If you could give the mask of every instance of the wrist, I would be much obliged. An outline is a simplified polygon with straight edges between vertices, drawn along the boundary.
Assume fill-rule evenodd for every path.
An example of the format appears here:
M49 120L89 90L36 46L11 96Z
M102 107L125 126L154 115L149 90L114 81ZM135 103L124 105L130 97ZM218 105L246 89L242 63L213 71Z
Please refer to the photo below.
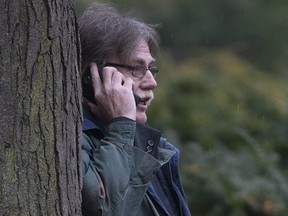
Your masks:
M128 121L135 122L135 120L129 118L124 116L122 116L114 118L109 121L108 125L115 122L120 121Z

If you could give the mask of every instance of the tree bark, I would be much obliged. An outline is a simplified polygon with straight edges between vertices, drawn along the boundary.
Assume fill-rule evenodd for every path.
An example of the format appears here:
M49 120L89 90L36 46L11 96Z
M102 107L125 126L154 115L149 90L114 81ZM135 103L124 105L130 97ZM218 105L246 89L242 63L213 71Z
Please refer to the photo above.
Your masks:
M80 61L80 46L73 0L1 0L0 5L0 123L0 215L11 216L19 215L24 216L29 215L81 215L81 180L80 157L81 113L81 89L79 65Z

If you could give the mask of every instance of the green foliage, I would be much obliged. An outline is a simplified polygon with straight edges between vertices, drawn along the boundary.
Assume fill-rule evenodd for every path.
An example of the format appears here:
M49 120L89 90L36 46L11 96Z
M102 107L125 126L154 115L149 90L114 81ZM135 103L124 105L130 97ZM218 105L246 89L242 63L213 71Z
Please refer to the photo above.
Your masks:
M288 190L287 171L288 134L286 133L288 116L288 88L284 80L270 76L258 70L248 62L238 57L229 50L210 51L206 50L205 55L196 56L180 65L173 64L173 60L164 55L160 62L159 87L155 94L156 99L149 112L149 123L163 129L164 136L181 144L183 177L185 189L192 211L195 215L208 216L234 216L255 215L284 216L287 212Z
M240 216L253 215L286 215L288 209L287 208L288 193L287 188L288 184L285 176L279 171L278 160L278 155L268 149L264 146L257 143L243 131L239 131L239 139L243 138L242 142L243 146L237 151L233 151L222 146L215 147L211 150L207 151L199 144L193 143L183 151L187 161L191 161L184 169L186 173L184 177L185 183L189 185L186 191L193 210L195 215L218 215L236 215Z
M229 51L210 52L207 50L206 54L183 63L182 65L169 66L165 68L166 60L160 66L163 74L159 73L159 89L156 93L157 101L151 112L152 118L157 116L158 121L152 123L165 128L169 127L180 131L180 137L186 141L192 139L203 144L216 143L214 142L229 143L231 138L227 135L227 131L231 131L235 126L246 129L258 139L270 140L269 136L266 132L273 133L281 141L284 135L283 131L278 129L279 124L284 126L287 119L288 110L286 98L288 93L284 80L262 73L247 62L242 60ZM158 103L162 110L157 110ZM165 105L162 109L161 104ZM201 128L205 128L204 132Z
M159 0L154 1L139 1L133 4L142 9L144 17L152 22L161 22L160 31L164 46L172 50L175 58L182 61L183 57L189 57L193 54L197 54L203 47L208 48L232 48L236 53L240 54L258 67L262 68L269 72L285 73L287 67L288 39L288 27L287 29L288 17L287 13L288 5L288 1L282 0L268 1L256 0L252 1L246 0L204 0L200 1L190 0L167 1Z

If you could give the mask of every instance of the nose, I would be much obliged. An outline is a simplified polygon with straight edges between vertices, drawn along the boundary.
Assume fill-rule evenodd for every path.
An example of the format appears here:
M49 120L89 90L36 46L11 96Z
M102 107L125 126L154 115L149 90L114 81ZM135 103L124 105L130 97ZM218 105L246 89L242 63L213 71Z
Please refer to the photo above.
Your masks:
M155 78L151 72L151 71L148 70L145 74L143 78L141 80L140 87L143 89L148 90L152 90L156 88L157 86L157 80L156 82Z

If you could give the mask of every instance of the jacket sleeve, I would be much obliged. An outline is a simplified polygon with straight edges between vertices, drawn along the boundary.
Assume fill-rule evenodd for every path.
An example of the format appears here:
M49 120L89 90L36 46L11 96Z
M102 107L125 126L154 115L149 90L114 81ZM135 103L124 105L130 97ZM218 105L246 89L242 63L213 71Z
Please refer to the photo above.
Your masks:
M83 179L82 202L83 215L115 215L120 216L137 215L137 211L143 199L150 180L155 172L161 167L162 163L155 158L136 147L133 146L136 123L132 121L118 121L111 123L108 127L108 133L101 141L92 136L83 135L82 154Z

